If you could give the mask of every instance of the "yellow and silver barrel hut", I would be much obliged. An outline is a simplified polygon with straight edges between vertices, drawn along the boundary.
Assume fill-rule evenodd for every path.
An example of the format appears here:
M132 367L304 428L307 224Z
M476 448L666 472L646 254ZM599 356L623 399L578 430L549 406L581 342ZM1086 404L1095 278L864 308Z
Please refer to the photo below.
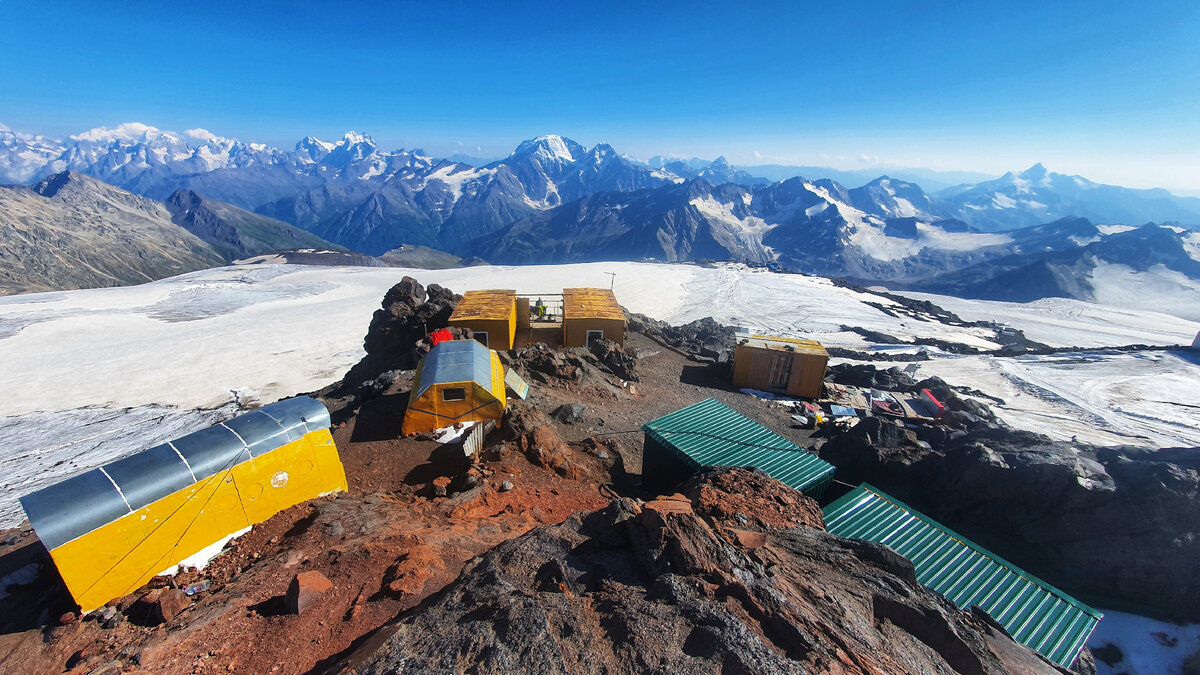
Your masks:
M216 425L110 463L20 498L31 524L52 557L65 584L84 613L135 590L151 578L195 554L287 508L320 495L348 489L345 473L331 435L329 412L320 402L308 397L298 397L271 404Z

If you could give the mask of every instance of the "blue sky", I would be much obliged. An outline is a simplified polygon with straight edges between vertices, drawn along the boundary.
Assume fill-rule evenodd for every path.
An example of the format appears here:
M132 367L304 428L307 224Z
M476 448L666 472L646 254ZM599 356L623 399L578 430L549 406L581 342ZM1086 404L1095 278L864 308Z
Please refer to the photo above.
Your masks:
M173 131L201 127L220 135L290 147L305 134L332 139L351 129L369 133L385 147L420 147L435 154L506 155L520 140L549 132L567 135L587 145L605 141L634 156L676 154L709 158L723 153L736 164L816 164L843 168L911 166L1001 173L1043 161L1050 169L1129 186L1161 186L1200 194L1200 3L1067 2L659 3L482 2L304 3L43 2L0 0L0 122L18 130L58 136L135 120Z

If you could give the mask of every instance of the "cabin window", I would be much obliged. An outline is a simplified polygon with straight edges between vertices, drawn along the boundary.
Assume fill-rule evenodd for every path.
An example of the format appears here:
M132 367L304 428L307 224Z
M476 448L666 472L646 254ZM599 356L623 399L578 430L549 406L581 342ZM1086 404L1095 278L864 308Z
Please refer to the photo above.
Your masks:
M589 346L596 340L604 339L604 334L603 330L586 330L586 344Z
M473 331L473 337L478 341L485 346L489 346L488 333L485 331Z
M454 388L448 388L442 389L442 397L444 402L463 401L466 397L465 388L459 387Z

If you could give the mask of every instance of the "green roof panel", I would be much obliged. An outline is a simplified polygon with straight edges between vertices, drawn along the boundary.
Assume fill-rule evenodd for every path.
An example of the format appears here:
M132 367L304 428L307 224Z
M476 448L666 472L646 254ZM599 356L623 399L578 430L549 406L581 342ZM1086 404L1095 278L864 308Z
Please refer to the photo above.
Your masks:
M961 609L978 605L1008 631L1014 638L1062 667L1070 667L1101 617L1101 613L990 552L871 486L865 483L826 507L823 512L827 530L840 536L886 544L913 562L919 582L944 596Z
M652 440L693 471L706 467L724 466L758 468L774 478L802 492L822 491L834 472L834 467L783 437L732 410L714 399L710 398L652 421L642 427L648 440Z

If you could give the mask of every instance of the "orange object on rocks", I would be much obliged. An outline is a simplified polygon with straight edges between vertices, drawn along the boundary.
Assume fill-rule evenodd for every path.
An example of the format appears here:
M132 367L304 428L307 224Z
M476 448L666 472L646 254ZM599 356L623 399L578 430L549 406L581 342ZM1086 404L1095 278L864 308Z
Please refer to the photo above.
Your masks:
M455 336L447 329L443 328L429 334L429 340L431 345L436 345L441 342L453 340Z

